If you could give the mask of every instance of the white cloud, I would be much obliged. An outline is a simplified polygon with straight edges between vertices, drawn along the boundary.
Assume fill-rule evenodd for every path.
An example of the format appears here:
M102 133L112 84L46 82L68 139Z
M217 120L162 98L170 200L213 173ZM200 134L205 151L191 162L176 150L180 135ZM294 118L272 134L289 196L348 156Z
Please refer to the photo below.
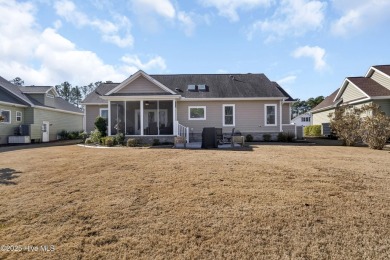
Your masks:
M327 65L324 59L326 52L324 49L317 46L312 47L308 46L304 46L296 49L292 54L293 57L298 58L305 57L312 58L314 62L314 68L319 71L324 70L327 66Z
M121 60L125 63L127 64L126 68L133 73L137 71L138 70L142 70L146 71L158 69L156 70L164 70L166 69L166 65L165 61L162 57L158 56L155 57L144 63L143 63L137 55L125 55L127 56L123 56Z
M268 33L269 35L266 41L271 41L288 35L299 36L311 31L313 31L321 29L323 25L325 17L324 13L327 5L325 2L314 0L315 1L301 0L282 0L271 19L259 20L252 24L248 31L247 37L250 41L256 33L260 31L261 32Z
M277 80L277 83L280 85L287 85L291 84L295 82L297 78L295 75L289 75L291 76L287 76L281 79Z
M85 13L78 11L75 5L72 1L68 0L61 0L56 2L55 2L54 6L56 10L57 15L64 18L66 21L71 23L78 27L90 26L97 29L102 35L103 40L107 42L111 43L123 48L126 47L132 47L134 42L133 36L130 33L131 24L127 17L123 16L116 15L114 18L115 22L105 20L93 19L89 18ZM125 34L122 38L121 34Z
M199 0L199 1L203 6L210 7L215 7L218 11L219 15L226 17L232 22L236 22L240 19L238 14L238 10L252 10L252 9L264 6L267 7L274 1L272 0L239 0L241 1L235 0Z
M43 85L54 85L62 82L67 81L75 85L83 85L102 80L110 80L118 82L122 81L139 68L147 70L147 72L154 71L161 71L166 69L165 61L158 56L142 62L133 55L133 63L125 58L117 65L113 65L107 64L93 52L84 50L79 50L75 44L58 33L55 28L46 28L42 30L36 25L34 14L34 6L27 3L20 3L11 0L6 2L0 0L0 11L6 19L0 19L0 75L7 79L12 79L18 76L22 78L26 84Z
M172 4L170 0L161 0L157 1L153 0L132 0L132 8L134 12L138 17L141 25L151 31L159 31L162 25L162 24L158 19L160 16L172 24L178 24L179 28L183 30L186 36L192 36L195 30L197 25L194 20L201 22L199 23L206 22L207 24L207 16L201 16L191 12L180 11L178 7L176 7Z
M136 10L138 12L144 13L148 13L150 12L155 13L163 17L171 19L175 18L176 14L176 11L172 3L168 0L157 0L159 1L151 0L133 0L133 6Z
M335 8L341 11L343 14L340 18L333 22L331 29L333 34L338 35L344 36L348 36L359 33L369 28L385 21L390 21L389 11L390 9L390 1L386 0L364 1L356 1L344 0L334 4Z

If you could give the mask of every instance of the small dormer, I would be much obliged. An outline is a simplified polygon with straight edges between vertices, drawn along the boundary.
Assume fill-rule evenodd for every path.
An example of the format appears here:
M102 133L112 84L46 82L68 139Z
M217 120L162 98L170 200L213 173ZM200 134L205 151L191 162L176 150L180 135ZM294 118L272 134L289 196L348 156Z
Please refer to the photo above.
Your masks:
M54 88L55 87L47 86L30 86L28 87L20 87L20 90L31 100L32 100L35 105L42 106L54 107L55 105L55 98L58 97L58 94Z

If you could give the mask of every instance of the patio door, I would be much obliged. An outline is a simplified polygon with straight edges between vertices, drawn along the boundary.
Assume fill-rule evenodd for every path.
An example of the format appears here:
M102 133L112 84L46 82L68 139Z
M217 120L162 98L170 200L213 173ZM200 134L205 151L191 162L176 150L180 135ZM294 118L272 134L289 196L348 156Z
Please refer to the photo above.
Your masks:
M42 142L49 142L49 129L50 125L49 122L45 121L43 121L42 126Z

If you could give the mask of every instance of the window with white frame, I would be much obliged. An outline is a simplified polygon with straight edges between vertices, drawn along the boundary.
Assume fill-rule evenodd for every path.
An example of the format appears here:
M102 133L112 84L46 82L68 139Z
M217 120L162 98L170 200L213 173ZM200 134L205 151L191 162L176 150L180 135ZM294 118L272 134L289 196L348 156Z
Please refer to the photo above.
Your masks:
M265 125L268 126L276 126L277 124L277 108L276 104L266 104L265 107Z
M302 117L301 120L301 122L310 122L310 117Z
M7 110L0 110L1 114L2 118L3 116L3 121L0 123L4 123L9 124L11 123L11 111Z
M22 112L18 111L16 111L16 122L22 122Z
M107 120L108 120L108 109L106 108L100 108L100 112L99 116Z
M206 106L189 106L188 109L188 120L206 120Z
M48 93L47 92L46 97L50 98L54 98L54 95L50 93Z
M233 104L224 104L223 107L223 126L235 126L235 105Z

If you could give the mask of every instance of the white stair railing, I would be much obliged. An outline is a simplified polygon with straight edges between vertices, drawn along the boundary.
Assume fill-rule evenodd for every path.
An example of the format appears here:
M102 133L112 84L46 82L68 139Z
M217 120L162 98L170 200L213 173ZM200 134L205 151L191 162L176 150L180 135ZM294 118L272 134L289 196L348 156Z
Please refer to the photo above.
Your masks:
M186 141L186 143L189 143L189 127L186 127L182 125L177 121L175 122L177 127L176 128L176 135L179 136L183 137Z

